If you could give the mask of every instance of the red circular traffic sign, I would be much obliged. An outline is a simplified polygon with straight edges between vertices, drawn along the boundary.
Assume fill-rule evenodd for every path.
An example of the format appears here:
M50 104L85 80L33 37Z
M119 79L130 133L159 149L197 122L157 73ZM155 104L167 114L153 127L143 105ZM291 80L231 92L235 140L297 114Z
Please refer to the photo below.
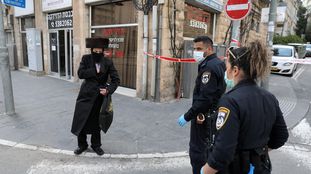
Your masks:
M226 3L225 9L226 13L231 20L241 20L247 16L251 10L251 2L248 0L228 0L227 5Z

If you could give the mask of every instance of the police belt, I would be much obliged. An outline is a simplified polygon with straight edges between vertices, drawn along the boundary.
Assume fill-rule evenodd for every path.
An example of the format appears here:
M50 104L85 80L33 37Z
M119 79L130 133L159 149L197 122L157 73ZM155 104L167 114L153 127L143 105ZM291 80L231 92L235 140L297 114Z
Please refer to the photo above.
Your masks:
M208 110L210 111L204 114L200 113L199 113L197 117L197 124L203 124L204 120L206 123L206 124L208 131L207 147L211 150L212 147L214 143L214 141L216 130L216 111L214 110Z
M267 173L271 172L272 167L271 166L271 162L268 153L268 148L269 147L265 146L263 147L250 150L245 150L237 151L233 161L232 162L229 166L228 171L229 169L230 173L247 174L249 173L251 163L254 167L254 173Z

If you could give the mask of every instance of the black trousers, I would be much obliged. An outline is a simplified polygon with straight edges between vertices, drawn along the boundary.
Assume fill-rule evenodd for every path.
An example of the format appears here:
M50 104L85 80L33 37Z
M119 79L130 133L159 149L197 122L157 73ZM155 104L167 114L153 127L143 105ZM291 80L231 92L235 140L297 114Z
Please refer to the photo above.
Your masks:
M95 132L91 134L91 146L92 148L96 148L101 146L101 138L100 131L96 132L95 134ZM78 145L81 149L82 148L88 147L87 138L87 134L82 133L77 137L78 141Z
M206 157L206 153L202 152L202 153L195 152L190 149L189 153L191 165L192 166L192 170L193 174L200 174L200 172L201 168L205 165L207 160Z

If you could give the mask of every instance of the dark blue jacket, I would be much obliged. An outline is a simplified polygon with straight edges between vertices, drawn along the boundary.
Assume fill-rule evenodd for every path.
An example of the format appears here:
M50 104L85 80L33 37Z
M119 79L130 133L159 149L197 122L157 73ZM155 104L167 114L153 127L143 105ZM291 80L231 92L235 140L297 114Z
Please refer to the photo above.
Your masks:
M195 87L193 93L193 99L192 106L184 116L187 121L191 121L190 146L190 151L195 151L200 153L205 151L207 141L206 139L208 135L208 130L206 126L206 122L203 123L203 125L198 125L196 122L197 114L201 113L205 114L209 112L210 109L216 109L218 101L224 92L225 92L226 86L224 79L224 73L226 68L225 63L218 58L215 54L211 54L213 55L208 56L204 61L199 64L198 69L198 75L195 82Z
M216 125L217 131L215 140L215 144L211 153L209 153L208 160L208 164L213 168L219 170L225 170L232 161L236 153L243 151L249 151L253 149L261 148L267 146L270 148L275 149L281 147L288 140L288 132L278 101L273 94L257 86L254 80L243 80L237 84L234 88L223 96L219 102L219 104Z

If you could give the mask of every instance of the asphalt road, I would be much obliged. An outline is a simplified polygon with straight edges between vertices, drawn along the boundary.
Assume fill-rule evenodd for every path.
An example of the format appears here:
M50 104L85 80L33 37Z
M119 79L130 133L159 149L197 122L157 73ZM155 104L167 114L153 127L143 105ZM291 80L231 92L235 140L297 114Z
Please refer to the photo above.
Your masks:
M99 173L112 174L120 173L143 174L176 174L191 173L191 170L188 157L170 158L135 159L107 159L95 157L80 157L69 155L56 154L45 152L22 149L9 147L0 145L0 173L7 174L86 174L90 173L95 174ZM283 148L271 152L271 158L273 165L273 173L275 174L292 173L307 174L311 173L311 164L310 160L311 152L311 135L307 135L311 132L311 110L307 114L295 127L290 130L290 138L288 142ZM311 65L298 66L299 67L296 73L301 73L290 77L279 75L272 75L274 80L280 79L285 80L289 80L291 84L295 83L295 91L298 92L297 96L298 100L301 98L311 100L311 81ZM290 114L289 117L294 116L294 112ZM299 69L303 69L303 71L298 71Z

